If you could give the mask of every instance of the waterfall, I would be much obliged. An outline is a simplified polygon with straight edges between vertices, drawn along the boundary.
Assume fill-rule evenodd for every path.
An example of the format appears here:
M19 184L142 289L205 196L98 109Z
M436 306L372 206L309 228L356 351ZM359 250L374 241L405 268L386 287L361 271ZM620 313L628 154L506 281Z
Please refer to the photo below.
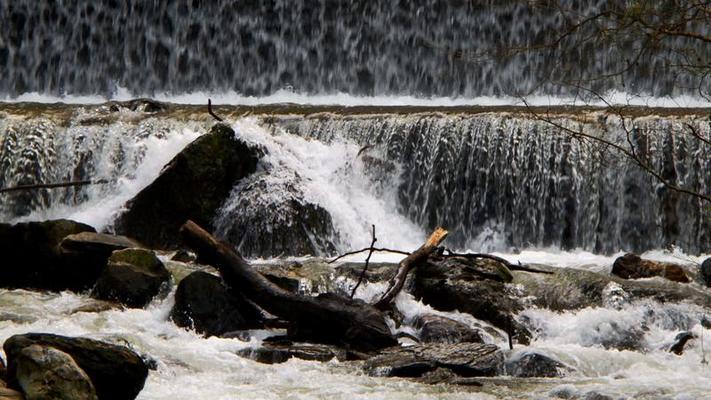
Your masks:
M12 0L0 2L0 71L0 94L11 97L31 92L58 95L100 94L111 97L122 87L135 95L178 94L198 92L234 92L251 96L265 96L284 89L307 94L347 93L353 95L405 95L424 97L516 96L533 92L551 95L581 95L574 87L553 83L563 81L574 83L611 74L610 79L596 79L591 88L599 93L614 90L653 96L697 95L698 90L709 92L708 80L669 66L688 62L686 53L669 51L664 45L681 48L701 60L711 57L711 48L684 38L668 39L636 65L628 62L638 43L628 40L611 47L607 41L593 41L579 46L579 39L593 33L586 29L564 38L553 51L529 51L510 57L501 57L508 47L533 46L554 40L556 31L565 33L570 15L583 18L615 4L604 0L588 0L571 3L567 17L558 10L532 1L409 0L405 1L335 0L205 1L198 0L120 1L113 0L81 1ZM479 56L495 52L490 58Z
M102 106L89 108L80 107L59 113L43 112L48 110L25 111L24 115L0 115L0 187L6 188L26 184L66 182L88 180L106 180L108 184L52 189L42 189L1 194L0 221L37 220L57 218L76 219L102 229L109 226L126 202L157 177L162 167L189 142L197 137L200 123L157 118L148 113L117 106Z
M707 252L711 247L711 212L709 205L693 197L672 192L617 151L596 141L582 141L562 130L562 126L624 145L629 138L651 166L674 184L708 194L711 189L711 154L705 144L693 136L692 131L708 136L709 122L700 118L648 116L622 120L614 115L588 115L588 121L566 114L543 122L529 116L504 113L476 114L431 114L346 116L325 114L304 118L268 119L272 124L294 134L331 143L348 140L377 149L387 160L399 166L398 211L427 231L441 224L451 230L448 243L461 248L500 250L512 248L550 247L610 253L622 250L637 251L678 246L690 252Z
M237 185L214 219L218 235L239 247L246 236L261 241L269 231L280 237L300 227L291 240L310 240L316 255L363 247L369 244L371 225L376 225L380 245L401 248L416 247L428 231L441 224L451 231L447 244L455 248L488 251L540 248L575 249L608 254L620 251L643 251L676 246L689 253L711 252L711 210L703 201L671 191L614 149L598 141L582 141L562 129L578 131L620 144L633 143L637 152L665 179L681 187L708 194L711 189L711 151L691 133L709 136L709 121L700 114L625 117L602 111L562 112L544 121L520 111L390 113L385 110L377 114L315 112L302 115L272 114L232 119L238 138L266 150L257 172ZM110 231L114 218L134 195L158 176L162 167L189 142L208 129L203 115L181 106L158 114L116 106L101 105L88 107L62 106L62 112L38 112L26 118L10 113L0 120L0 188L31 183L107 178L110 184L52 190L43 190L5 195L0 205L0 218L4 221L70 217ZM261 256L260 248L272 248L268 255L289 254L290 245L275 243L265 247L240 248L246 255Z

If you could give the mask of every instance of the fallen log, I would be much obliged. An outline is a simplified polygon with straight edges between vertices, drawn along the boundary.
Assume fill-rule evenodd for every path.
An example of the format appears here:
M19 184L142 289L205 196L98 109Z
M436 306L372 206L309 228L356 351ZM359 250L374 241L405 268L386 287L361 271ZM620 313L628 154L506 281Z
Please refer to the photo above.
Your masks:
M424 261L436 250L439 245L446 237L449 232L439 226L430 236L422 246L402 260L400 262L395 276L390 281L389 287L378 302L373 306L381 310L386 309L403 287L408 274L415 266Z
M312 342L334 344L361 351L372 351L396 345L397 341L390 331L386 323L384 313L361 300L355 300L332 294L323 294L316 297L301 296L281 289L252 268L242 257L228 246L219 241L192 221L188 221L181 227L180 232L184 242L198 254L200 261L216 267L227 285L238 291L268 312L290 322L288 334L295 339Z

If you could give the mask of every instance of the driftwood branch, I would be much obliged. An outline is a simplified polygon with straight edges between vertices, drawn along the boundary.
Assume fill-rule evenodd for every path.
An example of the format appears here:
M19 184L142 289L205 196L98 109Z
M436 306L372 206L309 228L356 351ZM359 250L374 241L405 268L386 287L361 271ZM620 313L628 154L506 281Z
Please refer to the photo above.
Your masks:
M372 239L368 255L365 261L365 264L362 271L356 284L352 290L350 296L351 300L354 296L356 291L362 282L367 271L369 264L370 259L374 251L373 247L377 239L375 235L375 225L372 225Z
M100 179L98 180L87 180L66 182L54 183L45 183L37 184L21 185L13 187L5 188L0 188L0 193L5 193L17 191L21 191L41 189L47 189L68 187L72 187L89 185L102 184L106 184L110 182L105 179Z
M411 269L415 267L435 251L441 242L446 238L448 231L440 227L434 231L423 245L400 262L395 276L390 280L390 284L388 289L374 306L381 310L387 308L389 304L393 301L396 295L402 290L407 276Z
M356 254L368 251L373 250L373 252L382 252L399 254L408 256L412 253L395 249L381 248L370 247L366 247L361 249L345 253L342 254L327 262L329 264L335 263L337 261L347 256Z
M477 258L490 259L499 262L503 264L510 270L515 270L529 272L534 273L551 274L555 272L540 270L524 266L520 264L513 264L503 258L494 255L482 253L456 253L448 249L445 257L460 257L473 259Z
M224 121L223 120L223 119L218 116L213 112L212 108L211 99L208 98L208 113L215 119L220 122Z
M184 242L198 254L200 260L217 268L226 284L270 313L290 322L290 334L297 338L310 341L336 344L363 351L369 351L396 345L397 341L389 330L383 313L365 302L331 294L323 294L317 297L303 296L281 289L252 268L242 257L227 245L219 241L192 221L188 221L181 227L180 232Z

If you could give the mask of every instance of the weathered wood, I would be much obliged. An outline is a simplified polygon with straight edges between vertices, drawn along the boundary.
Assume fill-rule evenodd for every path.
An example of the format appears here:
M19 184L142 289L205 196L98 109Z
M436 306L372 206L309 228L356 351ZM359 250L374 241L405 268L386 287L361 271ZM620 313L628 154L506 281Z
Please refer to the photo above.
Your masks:
M382 312L362 301L331 294L323 294L315 298L295 294L281 289L252 268L242 257L228 246L219 241L192 221L187 221L180 230L183 241L199 255L199 261L212 265L218 269L226 284L242 294L270 313L291 322L290 335L306 341L335 344L364 351L369 351L396 345L397 341L390 332Z
M403 287L407 276L410 271L421 262L427 259L428 256L434 252L442 241L446 238L448 231L438 226L423 245L404 259L400 261L396 275L390 281L389 287L378 302L376 302L375 307L382 310L386 309Z
M103 184L107 184L109 181L105 179L101 179L97 180L86 180L66 182L54 183L44 183L36 184L20 185L13 187L4 188L0 188L0 193L5 193L9 192L29 190L58 188L90 185Z

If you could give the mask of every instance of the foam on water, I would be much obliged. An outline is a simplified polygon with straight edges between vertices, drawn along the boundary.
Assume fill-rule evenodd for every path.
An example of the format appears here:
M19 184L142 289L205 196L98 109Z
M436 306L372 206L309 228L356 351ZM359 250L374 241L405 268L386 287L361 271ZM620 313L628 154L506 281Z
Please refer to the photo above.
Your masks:
M627 93L620 91L611 91L593 100L574 97L538 95L517 97L505 96L451 97L423 97L408 95L361 96L341 92L329 94L317 94L299 93L284 89L278 90L271 94L262 96L251 96L232 91L220 92L197 91L188 93L132 93L127 89L119 86L112 96L93 95L76 95L72 94L54 95L35 92L24 93L20 95L0 97L0 102L15 103L24 102L50 104L54 103L75 104L100 104L109 101L125 101L142 97L149 97L159 101L177 104L205 104L208 97L215 104L254 106L270 104L281 104L363 106L411 106L434 107L479 106L590 106L604 107L611 105L624 105L650 107L679 108L706 108L711 107L709 99L687 95L682 95L671 97L658 97Z

